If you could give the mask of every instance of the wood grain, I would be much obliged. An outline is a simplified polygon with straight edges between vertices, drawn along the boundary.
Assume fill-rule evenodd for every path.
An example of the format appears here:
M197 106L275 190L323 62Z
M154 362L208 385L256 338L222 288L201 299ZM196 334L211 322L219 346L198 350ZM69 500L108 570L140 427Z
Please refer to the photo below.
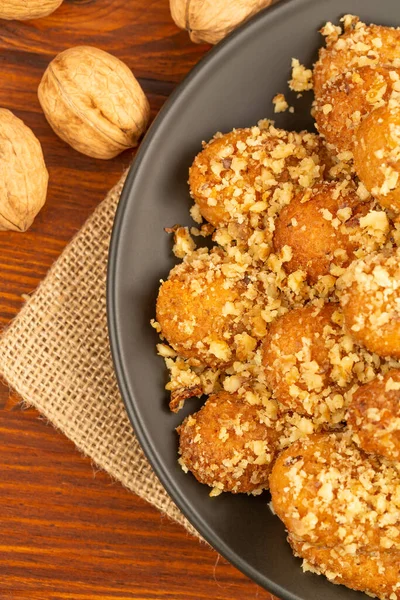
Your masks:
M80 456L70 441L56 431L33 409L23 409L16 396L0 383L0 600L147 600L154 599L189 600L274 599L271 595L251 582L208 547L197 542L180 527L164 518L153 508L114 482L104 473L95 470L89 460ZM25 296L34 290L65 246L132 160L132 152L127 152L107 163L78 154L55 136L41 112L36 93L41 76L52 57L65 48L79 44L95 45L116 55L131 67L149 97L153 118L175 86L209 49L205 46L196 46L171 21L167 0L65 0L61 8L48 18L32 22L0 22L0 105L11 109L30 126L41 141L50 175L48 202L27 234L0 231L0 326L5 327L21 308Z

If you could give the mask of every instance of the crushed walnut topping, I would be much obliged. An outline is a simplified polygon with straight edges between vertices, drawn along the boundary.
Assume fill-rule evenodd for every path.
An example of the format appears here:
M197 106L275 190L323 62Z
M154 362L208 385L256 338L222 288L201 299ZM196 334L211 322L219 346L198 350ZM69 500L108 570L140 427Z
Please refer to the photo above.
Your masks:
M187 417L179 428L179 465L209 487L211 498L226 492L258 495L270 486L274 511L285 522L294 553L304 559L303 568L383 599L400 600L400 409L400 167L400 29L363 24L357 16L344 15L340 26L328 22L321 31L326 42L313 71L293 58L290 88L300 94L313 87L316 98L312 109L319 133L284 131L265 119L254 126L216 134L195 158L189 173L190 194L194 201L190 213L196 227L175 226L167 230L174 235L174 254L182 260L161 283L155 320L151 323L162 339L157 348L169 371L170 410L177 413L191 397L208 397L201 409ZM275 113L292 110L283 94L277 94L273 100Z

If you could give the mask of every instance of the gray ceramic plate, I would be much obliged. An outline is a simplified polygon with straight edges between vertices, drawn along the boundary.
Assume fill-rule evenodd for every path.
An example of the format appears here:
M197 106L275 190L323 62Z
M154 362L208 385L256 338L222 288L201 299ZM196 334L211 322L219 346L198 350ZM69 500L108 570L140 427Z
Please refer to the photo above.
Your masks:
M128 413L146 454L163 484L175 502L198 530L219 552L255 581L285 600L347 600L366 597L339 586L334 586L321 577L302 573L299 560L294 558L286 541L284 526L267 508L268 494L256 498L224 494L214 499L209 499L207 487L198 484L191 475L185 475L177 464L177 438L174 430L187 413L198 408L199 402L191 400L180 414L174 415L168 411L168 399L164 389L166 374L162 361L155 353L157 336L148 323L155 313L155 302L160 278L166 277L174 262L171 252L171 240L163 228L177 224L190 224L187 180L189 166L201 147L201 141L209 139L215 132L255 124L260 118L273 117L271 99L277 92L286 91L292 56L311 66L323 41L317 30L328 20L338 21L345 13L358 14L364 21L400 26L400 0L286 0L261 13L218 46L194 69L165 105L142 144L123 191L115 223L110 253L108 291L109 324L112 348L118 380ZM289 129L314 128L309 113L311 93L299 101L288 95L297 112L280 114L276 124Z

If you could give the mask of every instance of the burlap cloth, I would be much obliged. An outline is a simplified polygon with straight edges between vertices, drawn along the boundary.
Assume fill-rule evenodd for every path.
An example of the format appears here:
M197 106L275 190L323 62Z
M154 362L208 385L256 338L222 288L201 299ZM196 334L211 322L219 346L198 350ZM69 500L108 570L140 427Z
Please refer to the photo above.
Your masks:
M129 489L156 507L163 513L182 525L193 534L199 535L170 499L147 461L133 432L118 389L109 348L106 313L106 280L108 249L115 212L124 181L125 174L99 206L64 251L39 287L0 339L0 373L8 383L21 397L23 401L35 407L58 429L71 439L80 451Z

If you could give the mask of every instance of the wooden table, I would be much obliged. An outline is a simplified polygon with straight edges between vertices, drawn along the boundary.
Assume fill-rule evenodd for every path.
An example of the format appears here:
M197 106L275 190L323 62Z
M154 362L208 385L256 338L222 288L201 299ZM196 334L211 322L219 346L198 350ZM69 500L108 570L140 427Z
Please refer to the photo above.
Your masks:
M79 455L70 441L56 431L33 409L24 410L16 396L4 384L0 387L0 600L93 600L152 599L195 600L272 599L271 595L254 584L205 545L201 545L178 526L161 517L156 510L121 487ZM5 327L21 308L25 296L33 291L71 238L130 162L133 154L127 152L109 162L94 160L77 153L56 137L43 116L37 98L37 89L41 76L52 57L60 51L77 44L92 44L109 51L125 61L139 79L150 101L153 117L177 84L209 48L191 43L186 33L179 31L171 20L167 0L66 0L60 9L48 18L28 23L0 22L0 106L11 109L30 126L41 141L50 175L48 202L26 234L0 232L0 325Z

